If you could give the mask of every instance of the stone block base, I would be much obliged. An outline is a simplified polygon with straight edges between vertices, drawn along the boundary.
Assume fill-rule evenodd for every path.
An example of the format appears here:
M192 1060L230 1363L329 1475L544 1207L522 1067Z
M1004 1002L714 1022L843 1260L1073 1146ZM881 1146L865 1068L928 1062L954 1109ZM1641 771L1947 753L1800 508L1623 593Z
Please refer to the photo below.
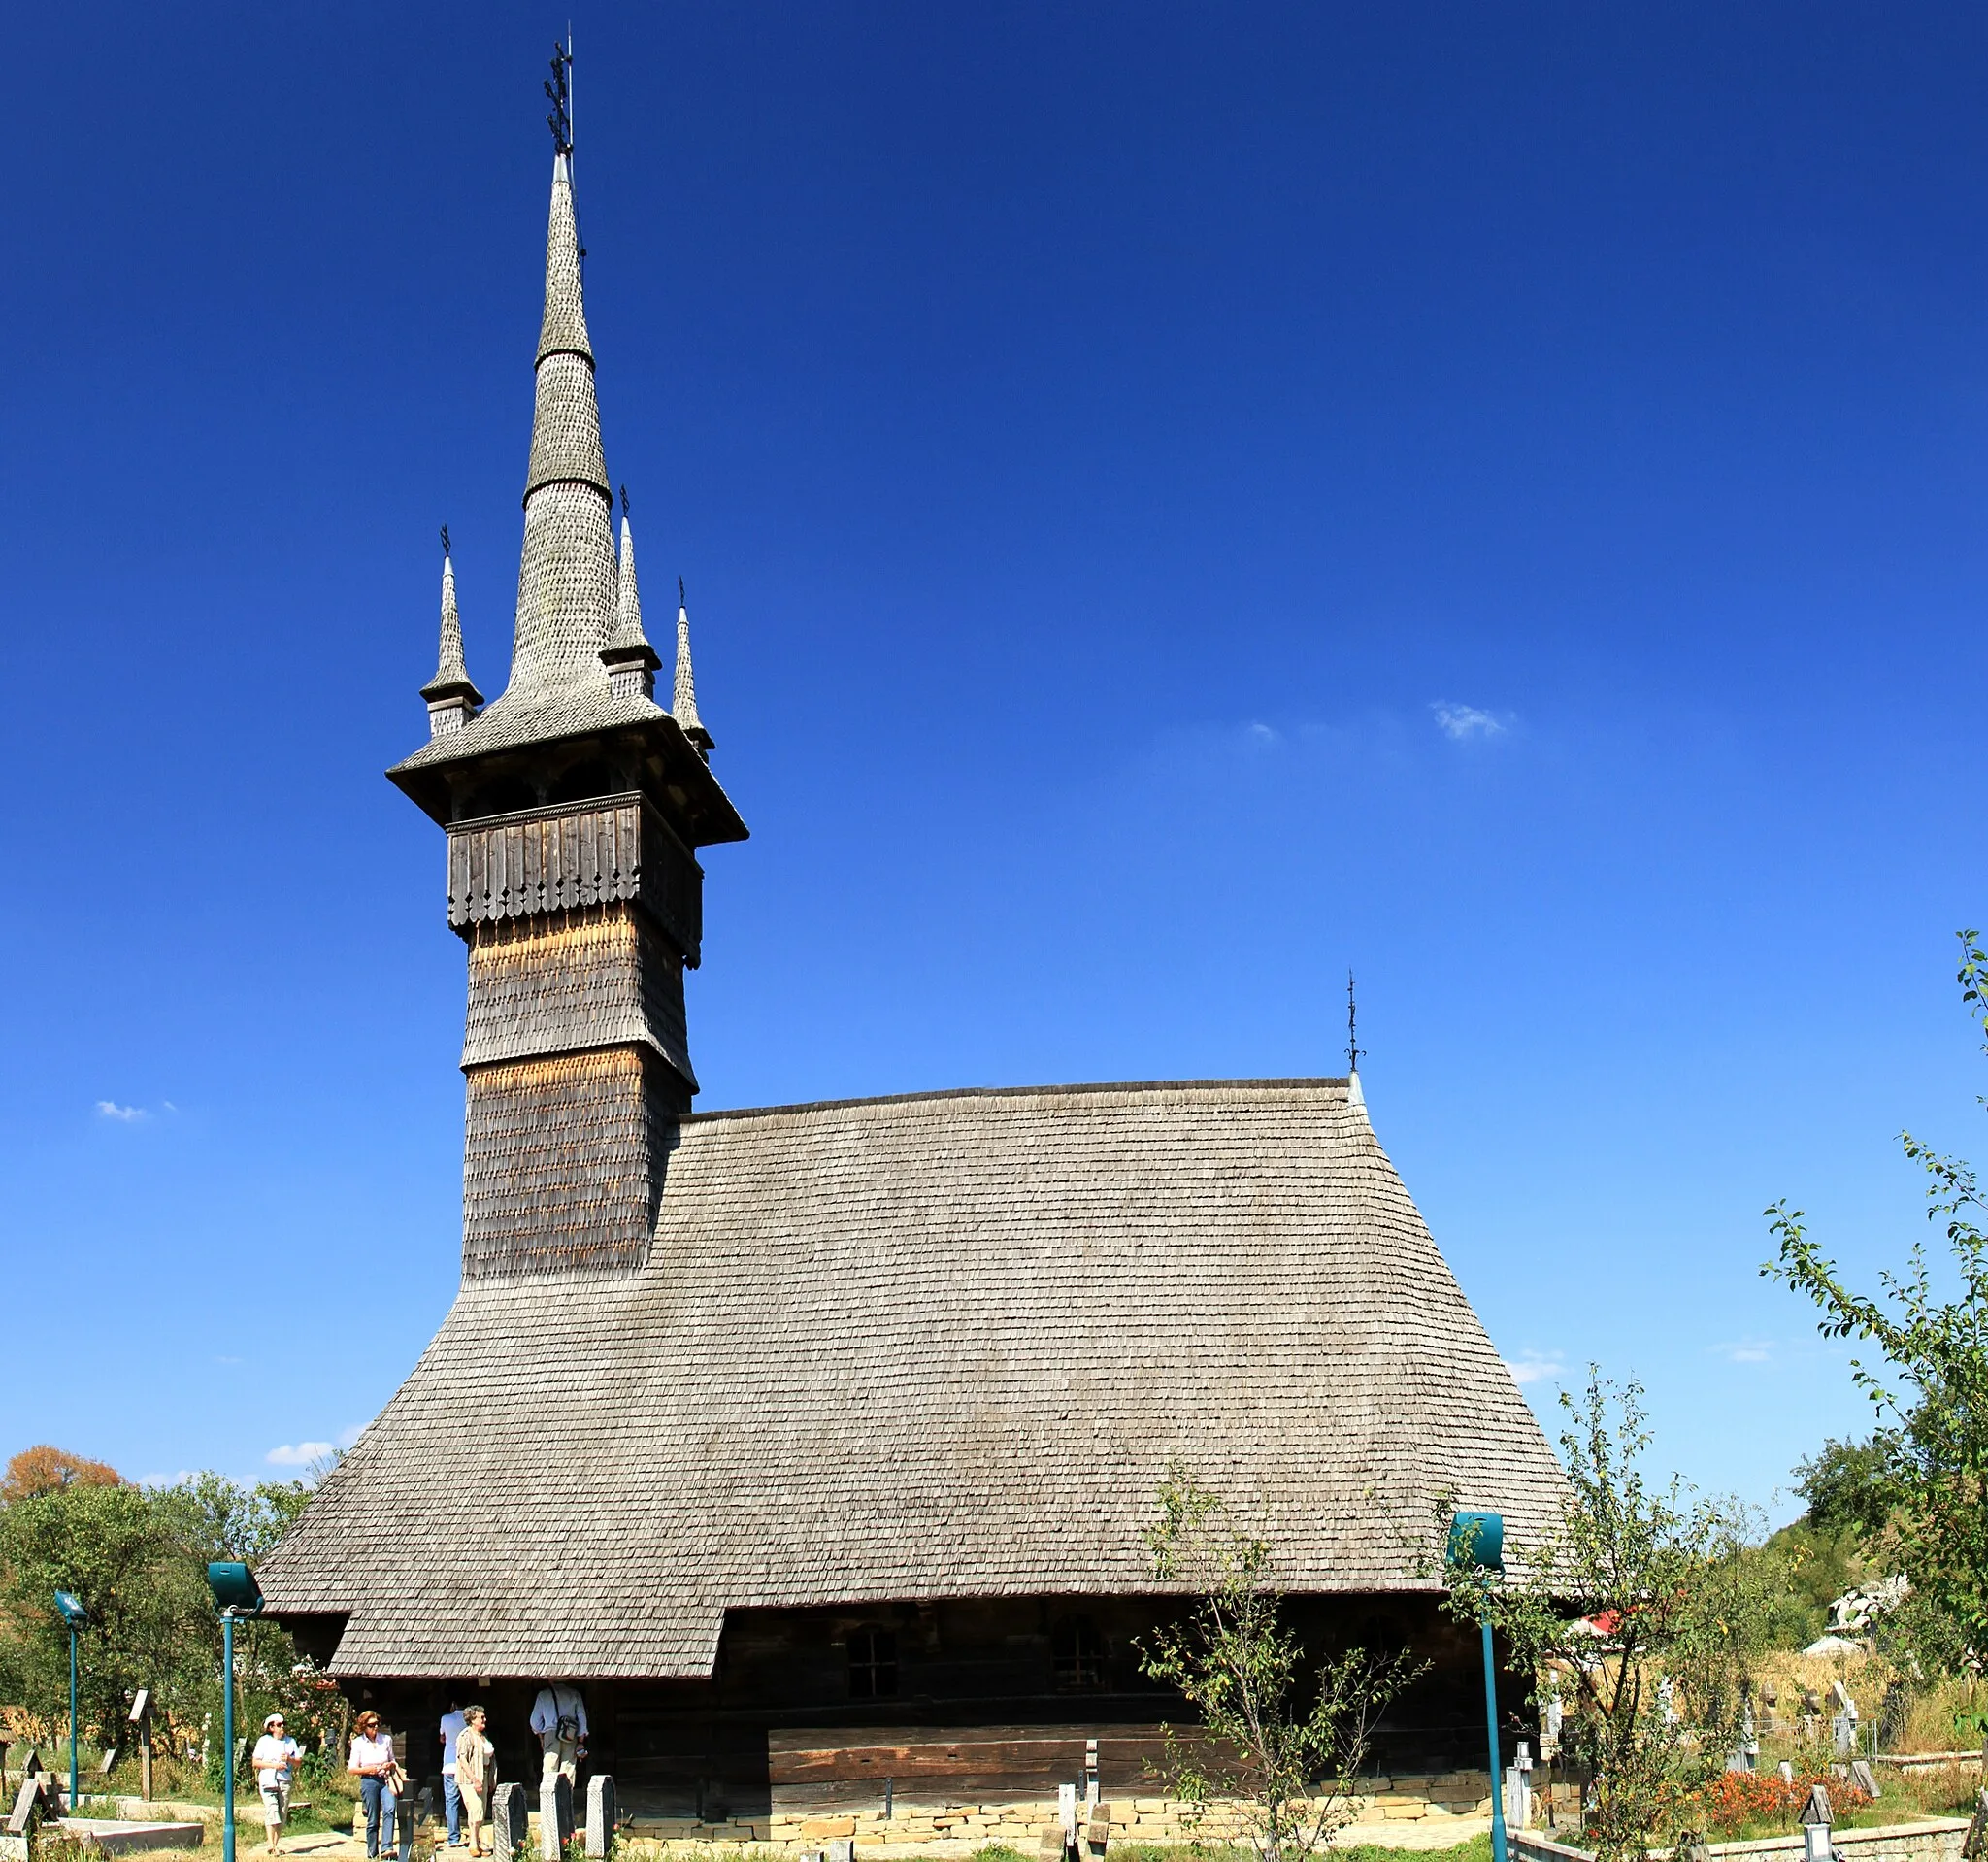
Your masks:
M999 1803L912 1801L898 1795L887 1816L880 1802L865 1809L804 1813L778 1812L768 1817L707 1823L685 1818L635 1817L625 1833L670 1855L695 1856L720 1846L771 1858L793 1856L853 1840L858 1857L875 1854L962 1856L996 1844L1035 1856L1044 1826L1058 1822L1055 1800ZM1444 1825L1491 1816L1489 1774L1475 1772L1363 1778L1360 1792L1346 1804L1353 1816L1342 1842L1396 1842L1393 1832L1408 1824L1430 1825L1432 1836ZM1110 1844L1143 1845L1227 1842L1240 1834L1233 1804L1194 1807L1161 1795L1110 1800ZM1452 1840L1461 1841L1474 1831L1458 1828ZM1087 1842L1083 1846L1093 1858L1103 1852Z

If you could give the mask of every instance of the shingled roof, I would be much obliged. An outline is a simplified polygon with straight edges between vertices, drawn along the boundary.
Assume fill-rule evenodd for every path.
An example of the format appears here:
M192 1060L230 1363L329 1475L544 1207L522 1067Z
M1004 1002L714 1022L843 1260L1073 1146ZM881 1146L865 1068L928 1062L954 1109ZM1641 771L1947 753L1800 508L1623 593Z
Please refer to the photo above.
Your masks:
M711 1673L726 1610L745 1607L1156 1590L1143 1538L1167 1463L1176 1457L1263 1532L1290 1587L1320 1592L1431 1588L1416 1549L1439 1491L1504 1512L1515 1540L1535 1538L1564 1492L1556 1461L1343 1079L981 1090L687 1115L675 1130L649 1259L633 1271L467 1281L424 1356L261 1573L279 1613L349 1613L331 1671L355 1676L701 1677Z

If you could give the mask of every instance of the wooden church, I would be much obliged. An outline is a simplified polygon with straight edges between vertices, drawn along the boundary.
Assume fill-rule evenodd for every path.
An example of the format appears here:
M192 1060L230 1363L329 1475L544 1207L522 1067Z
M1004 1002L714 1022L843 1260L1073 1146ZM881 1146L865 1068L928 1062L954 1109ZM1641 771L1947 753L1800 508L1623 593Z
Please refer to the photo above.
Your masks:
M449 1697L486 1702L505 1777L536 1779L528 1702L546 1678L577 1679L593 1719L589 1756L635 1809L778 1835L799 1817L1048 1803L1094 1752L1107 1797L1150 1792L1155 1727L1181 1710L1142 1674L1136 1638L1180 1604L1156 1582L1143 1535L1168 1465L1179 1463L1269 1540L1298 1618L1320 1646L1413 1646L1432 1666L1384 1724L1377 1763L1422 1779L1484 1763L1476 1643L1442 1617L1420 1542L1441 1492L1502 1512L1522 1540L1555 1514L1563 1489L1555 1459L1376 1139L1356 1078L1054 1084L696 1113L683 976L701 961L701 848L747 837L711 764L679 606L669 703L659 702L625 512L616 541L582 291L569 148L555 157L511 676L487 707L467 673L447 563L426 744L388 774L447 836L447 919L469 953L461 1289L432 1344L260 1575L274 1611L347 1691L409 1733L415 1775L438 1768L425 1744Z

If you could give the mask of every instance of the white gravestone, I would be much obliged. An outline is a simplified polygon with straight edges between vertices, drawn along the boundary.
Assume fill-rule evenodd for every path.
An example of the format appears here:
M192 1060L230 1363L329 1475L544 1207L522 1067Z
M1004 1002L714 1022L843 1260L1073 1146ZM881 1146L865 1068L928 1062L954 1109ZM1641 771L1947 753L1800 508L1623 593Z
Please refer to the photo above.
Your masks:
M593 1862L605 1862L612 1850L618 1808L616 1789L612 1776L598 1775L589 1780L586 1803L585 1854Z

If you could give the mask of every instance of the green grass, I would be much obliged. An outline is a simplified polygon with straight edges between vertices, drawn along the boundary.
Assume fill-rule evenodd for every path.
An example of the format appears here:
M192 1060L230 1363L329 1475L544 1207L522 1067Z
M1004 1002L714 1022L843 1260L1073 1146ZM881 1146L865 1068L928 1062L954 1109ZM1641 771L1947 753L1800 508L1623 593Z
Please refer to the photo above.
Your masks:
M1368 1845L1335 1846L1334 1855L1354 1858L1361 1862L1492 1862L1493 1851L1490 1834L1486 1832L1446 1849L1409 1851Z

